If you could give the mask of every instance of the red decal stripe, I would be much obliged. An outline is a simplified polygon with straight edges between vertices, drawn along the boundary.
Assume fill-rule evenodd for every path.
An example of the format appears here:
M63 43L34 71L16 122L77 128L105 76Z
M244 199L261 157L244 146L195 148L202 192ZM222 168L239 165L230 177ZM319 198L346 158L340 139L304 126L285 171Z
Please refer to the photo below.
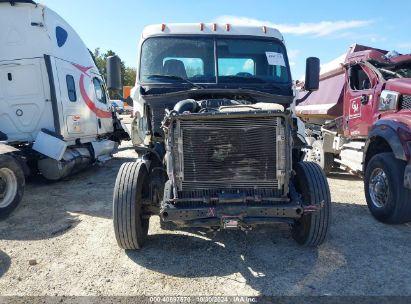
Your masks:
M78 69L83 73L89 76L87 73L91 68L92 70L92 66L88 67L85 67L81 65L77 64L73 64L73 66L74 66Z
M89 98L85 89L84 84L84 75L83 73L80 77L80 92L83 99L90 110L95 113L97 117L102 118L110 118L112 117L112 113L111 112L107 112L97 108L93 101Z

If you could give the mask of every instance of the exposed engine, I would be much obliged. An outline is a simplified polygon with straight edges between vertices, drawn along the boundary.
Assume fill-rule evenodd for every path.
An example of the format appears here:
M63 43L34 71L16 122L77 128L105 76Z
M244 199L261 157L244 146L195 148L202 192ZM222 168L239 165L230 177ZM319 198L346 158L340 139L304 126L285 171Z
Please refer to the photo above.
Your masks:
M247 100L240 99L236 100L230 99L208 99L197 101L193 99L186 99L178 102L174 107L173 111L179 114L205 113L220 112L242 112L246 111L267 110L273 110L284 111L284 107L282 105L271 103L253 103Z

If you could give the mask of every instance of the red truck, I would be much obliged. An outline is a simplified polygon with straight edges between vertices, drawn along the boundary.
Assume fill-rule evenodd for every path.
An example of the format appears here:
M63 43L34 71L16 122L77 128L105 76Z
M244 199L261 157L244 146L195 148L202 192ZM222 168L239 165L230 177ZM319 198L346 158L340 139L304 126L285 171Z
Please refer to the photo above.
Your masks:
M323 67L318 91L308 93L300 90L300 102L296 108L297 114L306 124L306 136L310 147L306 154L306 159L317 162L328 173L337 166L363 176L365 193L368 206L374 217L383 222L390 223L403 223L411 220L411 54L405 55L356 44L349 48L348 53Z

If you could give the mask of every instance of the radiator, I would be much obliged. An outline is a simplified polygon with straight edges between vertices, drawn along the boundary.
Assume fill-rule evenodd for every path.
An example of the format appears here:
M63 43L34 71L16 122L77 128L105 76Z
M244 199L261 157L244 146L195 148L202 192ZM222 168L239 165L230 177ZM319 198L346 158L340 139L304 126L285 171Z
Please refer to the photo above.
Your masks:
M173 124L172 148L174 172L180 196L189 193L212 194L221 190L234 193L240 191L249 195L264 193L273 196L279 196L282 192L286 167L286 145L284 123L283 118L278 116L258 117L248 114L249 116L239 118L228 115L218 119L204 117L194 120L176 119Z

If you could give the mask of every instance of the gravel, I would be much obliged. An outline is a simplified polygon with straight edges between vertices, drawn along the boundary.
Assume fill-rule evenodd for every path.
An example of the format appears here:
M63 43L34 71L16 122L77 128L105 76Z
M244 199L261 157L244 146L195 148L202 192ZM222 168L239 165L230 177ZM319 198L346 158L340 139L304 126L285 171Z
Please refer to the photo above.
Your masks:
M29 180L24 198L19 208L6 220L0 222L0 295L60 296L113 295L185 296L206 295L248 296L269 295L411 295L411 225L384 225L373 219L366 206L362 180L350 175L340 173L332 175L329 179L333 202L333 217L332 228L324 245L316 249L300 247L292 240L287 226L282 225L262 227L247 233L239 231L227 231L212 233L202 230L167 231L160 229L158 216L151 219L148 242L141 251L123 251L116 245L112 225L112 195L114 182L120 165L126 161L134 161L136 153L125 145L113 160L101 166L96 166L62 182L51 183L39 178Z

